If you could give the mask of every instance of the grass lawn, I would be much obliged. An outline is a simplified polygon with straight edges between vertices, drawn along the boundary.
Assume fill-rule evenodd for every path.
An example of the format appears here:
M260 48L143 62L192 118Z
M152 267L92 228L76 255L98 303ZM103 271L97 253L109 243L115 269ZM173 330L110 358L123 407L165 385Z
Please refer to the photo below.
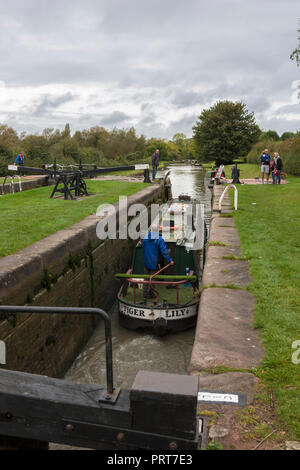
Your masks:
M123 170L125 171L121 171L108 173L101 175L96 175L96 176L100 177L108 175L123 176L132 176L143 175L144 173L144 171L142 170Z
M292 363L292 354L297 352L291 346L296 340L300 341L300 186L300 178L288 177L289 184L277 186L271 185L245 186L239 187L239 210L234 216L241 240L243 255L250 258L250 268L253 281L249 289L256 298L255 327L259 329L265 350L265 357L260 368L254 371L273 393L277 411L279 416L286 424L292 439L300 440L300 363L297 365ZM300 350L298 356L300 361Z
M5 179L5 177L0 177L0 184L3 184ZM11 181L10 177L7 177L6 182L6 184L10 184L11 182ZM21 181L27 181L25 180L29 181L29 178L25 178L21 177ZM16 178L14 179L14 183L18 183L20 179Z
M54 187L44 187L12 195L8 195L0 197L0 257L12 254L28 246L33 243L58 231L71 226L91 214L95 214L99 205L103 203L114 203L118 201L120 195L129 196L139 191L149 185L139 182L135 183L119 181L87 181L88 192L98 194L97 196L86 198L79 201L65 201L62 199L50 199L51 192Z
M252 179L256 177L262 178L261 177L260 166L258 165L244 163L246 164L238 164L238 169L240 169L240 179ZM233 164L229 165L226 165L224 169L225 169L225 172L226 178L230 179L231 177L231 169L233 165Z

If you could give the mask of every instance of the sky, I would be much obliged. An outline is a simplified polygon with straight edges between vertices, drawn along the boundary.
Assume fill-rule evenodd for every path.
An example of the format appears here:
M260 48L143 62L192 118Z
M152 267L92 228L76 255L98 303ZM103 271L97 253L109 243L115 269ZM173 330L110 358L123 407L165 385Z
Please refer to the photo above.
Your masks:
M138 135L170 139L176 133L184 133L188 138L193 135L193 128L201 112L221 100L243 101L250 112L254 112L258 125L264 130L272 129L280 133L300 130L300 100L297 95L300 82L300 67L290 60L291 53L297 47L300 12L300 0L50 0L11 0L1 2L0 21L0 123L7 124L19 132L40 133L46 128L63 129L68 122L73 132L95 126L102 126L108 129L135 127Z

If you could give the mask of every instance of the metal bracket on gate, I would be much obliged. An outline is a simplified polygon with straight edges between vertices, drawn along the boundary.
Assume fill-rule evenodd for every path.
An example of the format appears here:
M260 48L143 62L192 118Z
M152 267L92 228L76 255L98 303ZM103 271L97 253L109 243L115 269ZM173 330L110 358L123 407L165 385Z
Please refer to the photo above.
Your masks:
M120 393L120 388L114 389L113 394L108 394L106 390L102 388L98 390L89 391L85 392L86 395L92 399L97 403L101 403L112 404L116 403Z

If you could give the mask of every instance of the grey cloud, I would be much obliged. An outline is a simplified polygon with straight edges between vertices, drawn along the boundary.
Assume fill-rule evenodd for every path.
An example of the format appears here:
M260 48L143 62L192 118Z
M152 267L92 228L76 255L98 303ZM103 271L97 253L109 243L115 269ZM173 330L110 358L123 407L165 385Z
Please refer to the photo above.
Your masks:
M175 96L173 100L173 103L180 108L183 107L183 108L191 106L195 106L196 104L200 104L204 103L206 99L204 93L198 93L191 91L179 91Z
M173 102L177 107L182 108L205 104L228 99L245 102L248 106L250 111L260 112L270 107L270 102L264 96L262 89L256 88L251 88L249 82L241 81L243 82L238 82L234 85L231 85L224 83L214 88L209 89L202 93L190 91L177 90L173 99Z
M295 119L296 120L290 120L279 117L280 118L274 118L258 120L258 124L259 124L262 130L270 130L268 129L276 130L279 135L287 131L294 132L300 131L300 121Z
M181 120L174 121L171 123L168 129L168 134L169 138L173 137L174 134L178 132L178 129L188 137L192 137L193 133L192 127L196 124L197 118L197 117L199 117L194 114L190 115L187 115L180 119Z
M150 111L146 113L144 117L140 119L140 124L143 125L147 125L147 126L155 124L159 122L159 117L154 113Z
M268 111L270 109L271 105L270 101L266 98L261 95L262 96L257 95L259 96L251 96L245 100L245 104L247 105L248 110L255 113L255 114L264 113Z
M111 113L103 117L103 125L131 121L130 117L118 110L115 98L114 86L127 92L132 89L131 101L133 105L140 104L142 113L137 127L143 132L168 132L181 125L189 127L180 118L173 123L165 122L154 116L143 116L149 109L142 104L149 102L153 108L162 101L178 115L196 105L199 109L221 99L241 100L263 120L270 109L270 103L277 102L290 103L292 81L298 78L299 70L288 58L296 43L299 12L299 0L288 0L288 2L227 0L215 0L211 2L191 0L187 3L180 0L154 0L150 2L114 0L77 0L62 2L55 0L11 0L1 5L0 32L0 53L1 67L0 78L10 86L20 87L62 83L86 88L93 84L111 84L111 89L104 102L110 104ZM35 118L59 105L51 104L46 96L27 117L26 129L37 124ZM96 118L86 107L86 115L71 118L74 126L84 121L93 123ZM52 116L51 127L60 125L62 120ZM94 98L101 109L101 99Z
M46 113L48 113L55 109L59 106L63 104L74 100L76 98L75 97L72 93L68 92L64 94L57 96L53 96L49 94L45 94L42 98L42 101L37 105L35 109L32 113L33 116L40 116Z
M300 115L300 103L296 104L291 104L280 107L276 112L276 114L289 114L287 113L296 114Z
M102 125L108 125L106 126L116 125L119 123L121 123L130 119L131 119L130 116L122 112L118 111L113 111L112 113L105 115L100 119Z

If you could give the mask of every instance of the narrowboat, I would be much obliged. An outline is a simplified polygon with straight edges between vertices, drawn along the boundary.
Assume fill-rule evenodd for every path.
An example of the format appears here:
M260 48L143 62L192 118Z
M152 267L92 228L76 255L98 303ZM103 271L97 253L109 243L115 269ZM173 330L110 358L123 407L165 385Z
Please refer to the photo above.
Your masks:
M200 287L205 257L205 248L207 235L204 217L204 206L187 195L182 195L163 205L157 216L153 221L147 232L137 244L134 250L131 268L125 274L117 274L116 278L124 281L118 294L119 322L125 328L135 330L144 330L160 335L170 332L182 331L194 327L197 321L198 307L200 295ZM145 275L144 264L143 239L150 231L159 233L163 239L174 264L170 266L161 256L156 273Z

